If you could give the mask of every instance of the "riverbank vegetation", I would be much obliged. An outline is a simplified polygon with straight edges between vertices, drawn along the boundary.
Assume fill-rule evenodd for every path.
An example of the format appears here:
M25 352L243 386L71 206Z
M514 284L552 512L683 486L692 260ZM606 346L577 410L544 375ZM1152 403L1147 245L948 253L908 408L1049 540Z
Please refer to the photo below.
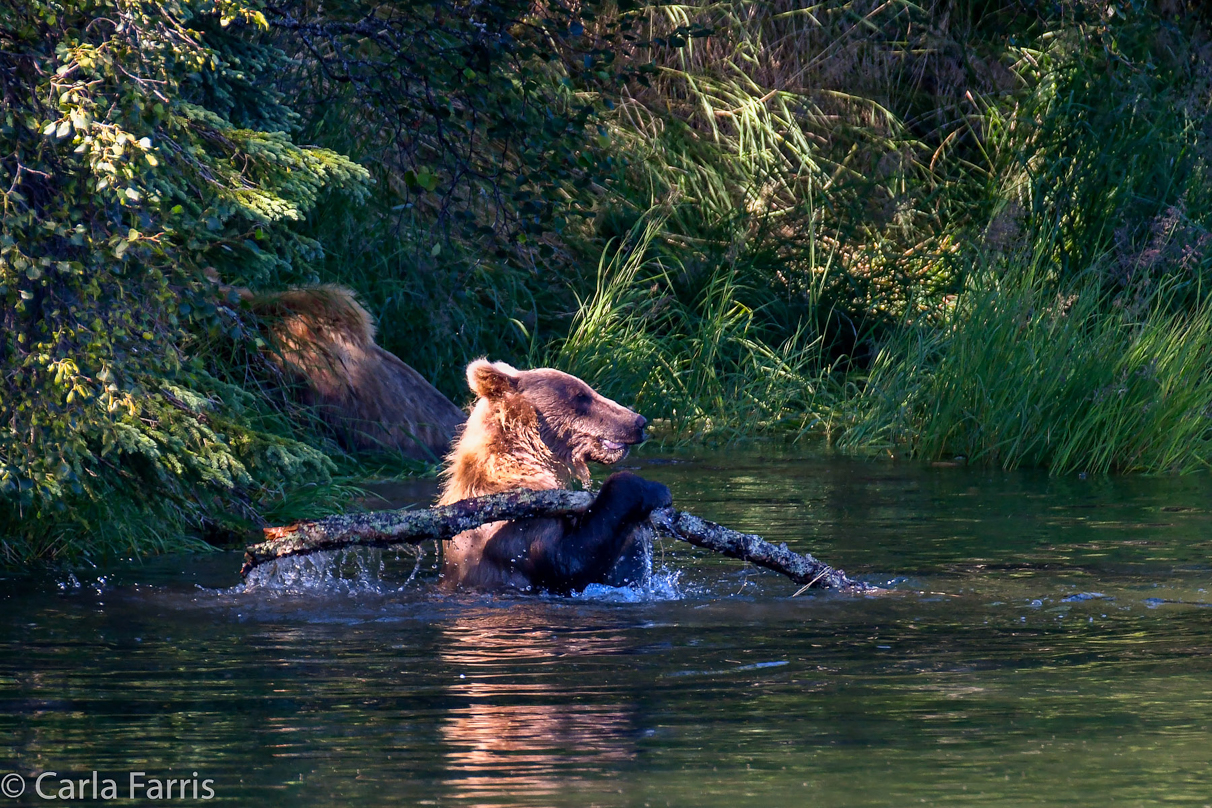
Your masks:
M554 363L661 421L667 440L820 439L845 451L1073 472L1184 472L1208 468L1212 411L1208 142L1212 83L1211 21L1200 4L1171 0L734 2L544 4L447 0L394 4L179 0L0 0L0 369L0 539L5 563L140 554L246 531L266 517L315 516L341 506L369 463L414 469L393 458L349 457L293 397L231 286L270 291L320 282L350 286L378 321L380 342L462 404L464 363L480 354L521 364Z

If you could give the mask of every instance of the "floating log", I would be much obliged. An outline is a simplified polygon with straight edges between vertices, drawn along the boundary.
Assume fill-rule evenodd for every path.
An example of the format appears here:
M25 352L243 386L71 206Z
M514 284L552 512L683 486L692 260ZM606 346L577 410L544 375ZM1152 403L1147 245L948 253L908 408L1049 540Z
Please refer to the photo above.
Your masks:
M850 578L843 570L836 569L808 554L799 554L789 549L785 543L775 545L754 534L742 533L672 508L665 508L652 512L650 519L656 529L662 534L723 555L751 563L782 574L807 588L816 587L855 593L875 593L885 591L879 587Z
M241 574L246 576L252 569L273 559L356 546L385 547L401 544L446 539L489 522L540 517L562 517L586 512L595 496L585 491L520 489L514 491L463 500L452 504L427 509L382 511L339 515L264 530L266 541L247 547ZM807 588L812 586L854 593L878 592L882 589L854 579L807 554L797 554L784 544L774 545L756 535L741 533L673 508L654 510L650 517L653 527L663 535L780 573Z
M334 515L320 520L299 522L289 526L264 528L266 541L247 547L241 574L245 575L258 565L279 558L355 546L386 547L401 544L415 544L432 539L443 540L490 522L539 517L556 517L586 512L595 498L587 492L562 489L540 490L518 489L510 492L462 500L449 505L413 510L405 509Z

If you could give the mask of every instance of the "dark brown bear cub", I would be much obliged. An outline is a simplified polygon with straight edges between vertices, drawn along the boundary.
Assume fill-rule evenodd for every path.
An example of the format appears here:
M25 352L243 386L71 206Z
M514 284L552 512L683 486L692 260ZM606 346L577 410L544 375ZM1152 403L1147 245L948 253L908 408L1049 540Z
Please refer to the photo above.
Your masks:
M644 417L598 394L580 379L553 369L518 370L506 364L477 360L467 367L468 384L478 399L451 455L440 505L517 488L550 489L566 487L574 478L589 486L588 461L611 465L625 458L630 446L644 441ZM447 586L565 592L581 589L592 583L604 583L616 567L636 566L629 556L641 550L633 534L652 510L672 504L668 488L624 471L608 477L589 511L578 518L541 518L491 523L456 536L446 547L443 575Z

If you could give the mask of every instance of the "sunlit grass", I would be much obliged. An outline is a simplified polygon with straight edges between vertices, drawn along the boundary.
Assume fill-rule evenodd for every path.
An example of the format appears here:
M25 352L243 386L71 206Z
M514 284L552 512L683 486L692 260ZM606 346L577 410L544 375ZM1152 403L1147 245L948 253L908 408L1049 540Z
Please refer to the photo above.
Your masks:
M663 226L665 212L651 211L622 243L609 245L600 260L596 291L583 301L568 337L551 356L551 363L585 379L610 396L629 403L649 417L665 420L670 436L726 438L777 432L800 435L815 429L828 408L830 381L820 337L802 324L782 343L771 345L762 335L758 313L741 301L744 280L738 264L724 262L710 269L703 283L690 296L680 295L673 277L679 269L669 256L654 254L652 242Z
M849 427L838 442L845 449L865 453L890 447L929 461L963 456L971 463L1004 467L1040 466L1055 472L1189 472L1207 468L1212 456L1212 309L1207 300L1177 313L1169 303L1174 290L1164 285L1146 299L1129 304L1108 294L1094 270L1069 283L1057 283L1043 255L1023 260L1007 259L977 269L942 324L908 324L880 351L861 395L850 402Z

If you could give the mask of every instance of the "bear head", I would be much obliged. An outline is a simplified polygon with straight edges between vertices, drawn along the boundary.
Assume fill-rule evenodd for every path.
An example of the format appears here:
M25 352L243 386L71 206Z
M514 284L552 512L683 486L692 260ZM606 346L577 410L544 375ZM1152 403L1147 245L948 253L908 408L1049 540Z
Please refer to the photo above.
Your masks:
M524 416L533 411L539 435L554 456L574 470L577 476L583 476L586 460L609 465L626 457L630 446L645 441L644 427L648 422L643 416L599 394L579 378L554 369L545 368L521 371L503 363L481 359L471 363L467 370L468 385L479 398L506 410L519 411Z

